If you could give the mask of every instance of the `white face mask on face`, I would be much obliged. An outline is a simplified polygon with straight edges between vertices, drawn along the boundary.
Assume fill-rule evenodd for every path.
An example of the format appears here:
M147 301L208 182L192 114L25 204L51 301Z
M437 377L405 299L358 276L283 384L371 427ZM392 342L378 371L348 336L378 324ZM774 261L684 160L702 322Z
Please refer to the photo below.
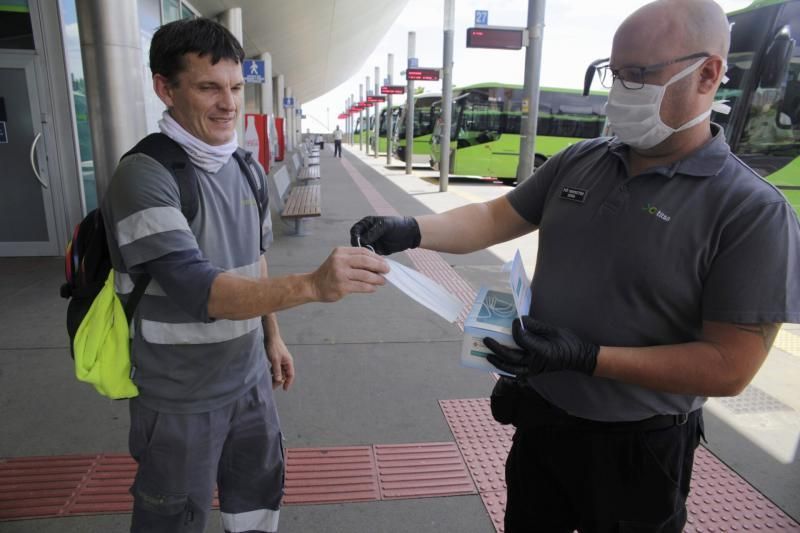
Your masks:
M607 119L614 134L624 143L636 148L645 150L660 144L674 133L688 129L698 124L710 115L713 107L676 128L670 127L661 120L660 111L662 101L668 86L689 75L703 64L707 58L702 58L674 76L662 86L645 84L639 89L627 89L619 79L615 79L609 93L606 109Z

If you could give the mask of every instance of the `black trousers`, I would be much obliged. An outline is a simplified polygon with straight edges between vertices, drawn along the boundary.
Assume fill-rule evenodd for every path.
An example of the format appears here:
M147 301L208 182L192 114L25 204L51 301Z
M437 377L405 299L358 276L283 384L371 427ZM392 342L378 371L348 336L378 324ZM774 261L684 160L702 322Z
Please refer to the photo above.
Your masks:
M334 140L334 154L335 158L337 156L341 158L341 140Z
M619 425L609 424L608 431L593 424L588 428L568 423L526 424L516 431L506 465L507 501L505 520L505 533L554 532L572 533L575 529L582 533L641 532L680 533L687 519L686 501L689 491L695 449L703 435L701 409L689 414L684 424L651 431L620 430ZM553 406L544 418L553 422ZM535 413L528 413L527 420L536 420ZM574 419L559 410L562 416Z

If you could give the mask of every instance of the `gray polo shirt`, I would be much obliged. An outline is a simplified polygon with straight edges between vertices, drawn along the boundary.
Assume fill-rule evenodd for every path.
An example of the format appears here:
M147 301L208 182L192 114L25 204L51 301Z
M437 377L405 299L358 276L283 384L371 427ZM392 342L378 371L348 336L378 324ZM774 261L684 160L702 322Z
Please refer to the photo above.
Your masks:
M769 323L800 322L800 226L796 214L780 192L731 154L720 127L712 125L713 139L684 160L631 177L627 167L627 147L614 138L600 138L577 143L551 158L532 177L507 195L510 203L523 218L539 226L539 251L532 283L531 315L543 321L571 329L586 339L607 346L646 346L680 344L700 339L703 320L739 323ZM559 372L530 378L530 384L545 398L573 415L596 420L638 420L658 414L686 413L701 406L706 398L659 392L605 378L590 377L574 372Z
M136 311L132 331L131 359L135 370L133 379L139 389L141 402L149 408L165 412L186 413L208 411L229 403L255 385L267 369L261 321L258 317L246 320L213 320L208 317L207 305L211 284L218 273L224 271L255 278L260 276L261 247L266 248L272 240L271 222L267 205L263 228L259 228L259 215L256 200L245 176L233 156L215 175L195 168L199 186L199 209L190 226L181 211L178 186L169 172L158 162L144 154L134 154L123 159L116 170L103 203L103 210L118 295L125 302L133 289L131 274L149 273L153 276Z

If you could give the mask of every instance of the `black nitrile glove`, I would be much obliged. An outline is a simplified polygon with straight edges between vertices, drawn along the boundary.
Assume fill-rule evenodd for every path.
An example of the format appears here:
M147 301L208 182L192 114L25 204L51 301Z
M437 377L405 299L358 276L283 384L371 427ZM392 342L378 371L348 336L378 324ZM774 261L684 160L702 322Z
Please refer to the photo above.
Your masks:
M519 318L513 321L512 331L514 340L521 349L507 347L488 337L484 339L484 343L494 354L487 355L487 360L497 368L521 378L530 375L537 375L542 373L569 370L592 375L596 367L599 345L584 341L568 329L550 326L529 316L522 316L525 330L521 327Z
M369 216L363 218L350 228L351 246L372 246L375 252L381 255L387 255L419 246L421 239L419 225L413 217L397 217Z

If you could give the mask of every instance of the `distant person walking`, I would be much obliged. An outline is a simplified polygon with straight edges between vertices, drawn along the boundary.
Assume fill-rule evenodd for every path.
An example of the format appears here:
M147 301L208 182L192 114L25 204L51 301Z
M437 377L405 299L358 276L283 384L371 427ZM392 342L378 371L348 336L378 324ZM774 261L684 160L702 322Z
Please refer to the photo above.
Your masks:
M334 156L341 158L341 152L342 132L338 125L333 133L334 143Z

